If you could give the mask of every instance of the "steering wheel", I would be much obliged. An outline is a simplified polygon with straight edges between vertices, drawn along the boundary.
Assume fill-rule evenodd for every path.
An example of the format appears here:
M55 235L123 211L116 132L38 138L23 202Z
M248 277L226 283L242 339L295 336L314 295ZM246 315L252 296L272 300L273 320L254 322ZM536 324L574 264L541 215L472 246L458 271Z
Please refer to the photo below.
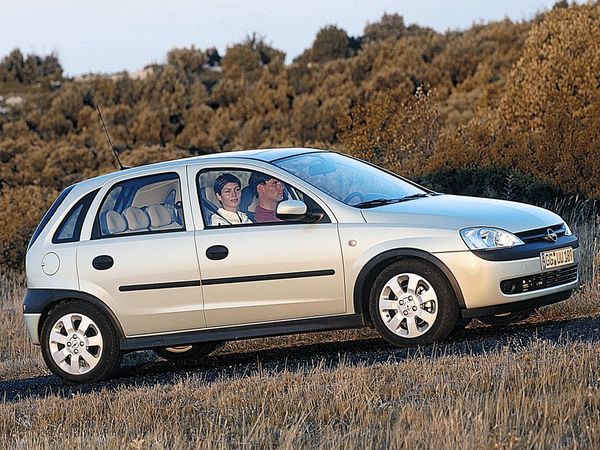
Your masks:
M354 191L349 194L344 198L343 203L348 204L354 197L358 197L358 198L362 203L364 200L364 195L361 193L357 191Z

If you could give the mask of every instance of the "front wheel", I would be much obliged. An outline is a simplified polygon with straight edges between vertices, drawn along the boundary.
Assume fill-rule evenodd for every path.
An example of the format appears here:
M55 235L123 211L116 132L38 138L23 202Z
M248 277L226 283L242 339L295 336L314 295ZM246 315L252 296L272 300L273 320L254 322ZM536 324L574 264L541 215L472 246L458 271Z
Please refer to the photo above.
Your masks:
M390 265L379 274L374 283L370 293L369 308L371 317L377 329L387 341L397 346L408 346L429 344L447 337L453 330L458 320L459 310L455 295L447 279L437 268L421 260L401 260Z
M53 373L69 383L75 383L99 381L109 377L120 365L122 354L119 348L119 339L115 328L105 314L91 304L78 300L72 300L60 304L51 310L43 325L40 342L43 356L48 367Z
M172 362L187 360L192 359L197 359L206 356L219 347L222 344L219 342L211 342L207 343L203 343L180 346L173 347L159 348L153 350L155 354L162 358Z

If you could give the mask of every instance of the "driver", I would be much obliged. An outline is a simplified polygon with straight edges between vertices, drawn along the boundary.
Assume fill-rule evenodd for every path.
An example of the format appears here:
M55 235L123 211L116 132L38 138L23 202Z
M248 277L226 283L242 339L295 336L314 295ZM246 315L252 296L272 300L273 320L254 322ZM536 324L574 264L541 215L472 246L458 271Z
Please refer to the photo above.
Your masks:
M253 172L250 177L249 184L258 200L258 204L255 211L255 219L257 223L278 222L283 221L276 217L276 210L278 203L283 200L283 182L263 173Z

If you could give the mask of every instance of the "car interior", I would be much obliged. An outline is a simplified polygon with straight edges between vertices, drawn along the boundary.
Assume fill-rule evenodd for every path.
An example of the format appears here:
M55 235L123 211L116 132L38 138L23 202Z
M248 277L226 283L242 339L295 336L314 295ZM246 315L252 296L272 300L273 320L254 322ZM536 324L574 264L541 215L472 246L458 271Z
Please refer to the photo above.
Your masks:
M102 236L150 231L175 230L185 229L181 204L181 197L178 179L171 179L137 186L135 182L124 186L117 186L113 188L117 193L112 198L110 192L102 207L100 214L100 228Z
M252 222L255 223L255 212L258 201L249 183L249 179L252 172L246 171L220 170L203 171L199 176L199 190L202 207L202 211L205 225L209 225L211 216L221 207L214 191L214 185L216 178L224 173L231 173L241 180L241 190L239 208L240 211L245 213ZM291 198L296 199L299 197L292 188L284 183L284 200Z

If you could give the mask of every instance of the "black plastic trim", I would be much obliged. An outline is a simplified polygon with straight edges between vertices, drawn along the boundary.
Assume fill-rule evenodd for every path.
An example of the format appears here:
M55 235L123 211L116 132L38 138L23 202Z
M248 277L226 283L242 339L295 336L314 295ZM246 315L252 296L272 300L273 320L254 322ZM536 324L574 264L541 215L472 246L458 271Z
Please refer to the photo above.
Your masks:
M331 269L321 270L299 272L280 273L261 275L256 275L236 277L222 278L202 280L202 285L212 285L221 284L238 283L249 282L264 281L277 280L309 277L330 276L335 274L335 270Z
M463 295L459 285L456 279L448 267L440 260L432 254L421 250L409 248L396 249L389 250L374 257L365 265L359 274L355 283L353 294L355 313L363 314L368 317L368 311L364 311L363 302L365 300L364 295L365 284L372 273L373 269L383 262L389 259L393 259L408 258L412 257L422 259L431 263L441 271L446 277L450 283L456 296L457 302L462 309L466 307Z
M563 236L558 238L556 243L552 243L544 241L531 242L526 244L505 249L491 250L477 250L471 251L477 256L485 260L492 261L508 261L526 259L539 257L541 252L557 249L570 246L574 249L579 247L578 239L573 235Z
M99 255L92 260L92 267L97 270L107 270L111 268L114 264L114 260L111 256L107 255Z
M508 295L517 295L523 293L534 292L543 289L565 285L577 281L578 275L578 264L573 265L545 272L541 272L514 278L503 280L500 283L500 288L503 294Z
M485 307L466 309L461 309L461 314L462 318L472 318L489 316L539 307L566 300L572 295L572 290L568 290L562 292L545 296L523 301Z
M329 316L306 319L291 320L259 324L200 330L196 331L148 336L122 338L120 342L120 349L126 351L148 349L153 348L186 345L203 342L239 340L262 337L277 336L301 333L353 328L359 328L363 326L362 316L358 314L347 314L349 315Z
M120 286L119 291L123 292L158 289L166 289L186 287L197 287L203 285L212 285L238 283L264 281L278 280L300 278L326 276L330 276L335 274L335 270L334 269L323 270L300 272L294 272L259 275L244 276L238 277L220 278L201 280L193 280L173 282L153 283L149 284L129 285Z
M89 302L97 307L107 314L113 323L119 336L123 337L124 333L119 321L112 311L104 302L92 295L80 291L70 290L46 289L34 289L28 288L23 303L23 314L33 314L40 313L44 315L48 312L53 305L63 300L68 300L77 299ZM38 332L41 331L42 321L40 321Z
M186 287L198 287L201 285L200 280L190 280L188 281L171 282L159 283L146 284L134 285L127 285L119 287L119 291L123 292L136 291L146 290L161 289L166 289Z
M220 260L224 259L228 256L229 252L228 248L226 246L220 245L215 245L208 248L205 253L207 258L211 260Z

